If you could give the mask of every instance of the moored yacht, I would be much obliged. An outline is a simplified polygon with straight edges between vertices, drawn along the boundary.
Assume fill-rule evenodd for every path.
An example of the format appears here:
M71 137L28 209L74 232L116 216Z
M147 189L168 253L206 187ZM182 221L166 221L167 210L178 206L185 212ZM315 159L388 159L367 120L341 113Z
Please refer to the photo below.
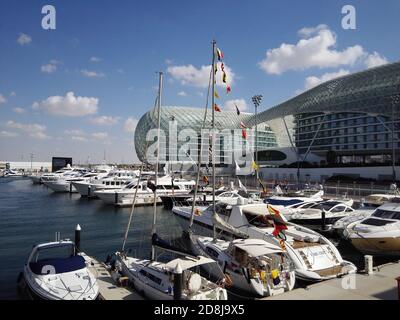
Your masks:
M288 254L295 266L296 276L302 279L312 281L318 281L333 278L342 275L356 272L356 267L350 262L343 260L338 250L327 238L308 228L287 222L283 216L280 216L287 228L283 231L284 237L284 244ZM275 228L275 223L270 222L272 215L270 210L275 211L272 207L265 204L254 204L230 206L225 204L220 203L215 205L217 214L225 221L235 228L246 234L253 239L262 239L275 245L281 245L281 240L274 236ZM196 208L194 219L194 226L201 228L203 232L212 229L214 225L213 218L213 208L211 206L207 208ZM177 207L173 209L173 213L181 218L182 226L186 229L191 216L191 207Z
M329 201L307 202L299 205L295 205L290 208L281 209L282 214L291 222L297 224L305 225L311 228L322 226L328 228L329 228L338 220L347 217L353 213L354 209L352 208L353 200L348 200L344 202L328 200Z
M379 207L368 217L359 221L353 222L346 227L347 237L351 242L353 246L364 254L368 254L384 256L400 256L400 198L397 198Z
M91 198L96 197L95 192L101 190L115 190L124 188L127 185L135 178L139 175L136 171L120 170L111 170L106 177L102 178L96 177L87 181L73 181L72 183L74 187L81 196Z
M231 241L226 241L209 237L197 236L192 234L192 247L197 253L213 259L217 261L219 266L218 268L211 264L204 265L203 267L207 273L218 279L224 276L229 280L228 289L239 293L246 296L261 297L274 296L292 290L295 284L295 272L291 260L279 245L272 244L260 239L239 239Z
M75 246L74 242L67 240L40 244L34 247L24 268L23 277L31 292L37 297L48 300L95 300L99 293L99 288L95 277L87 268L88 262L83 255L76 252Z
M160 196L167 195L177 195L188 194L193 186L195 185L195 182L191 180L181 179L182 178L177 179L170 176L165 176L158 178L157 185L156 187L153 181L140 181L138 184L137 181L133 181L122 189L116 190L100 190L93 193L107 204L113 204L119 206L131 206L134 198L137 184L139 189L138 192L136 205L151 205L153 200L152 199L154 191L153 189L157 187L157 203L162 203Z
M122 253L116 253L117 260L121 273L129 278L137 291L146 297L153 300L172 300L174 297L174 272L178 267L181 268L183 281L181 300L227 300L227 293L225 289L207 280L194 270L197 267L208 264L215 264L214 260L202 256L196 257L187 256L175 259L166 263L156 261L144 260L126 256Z

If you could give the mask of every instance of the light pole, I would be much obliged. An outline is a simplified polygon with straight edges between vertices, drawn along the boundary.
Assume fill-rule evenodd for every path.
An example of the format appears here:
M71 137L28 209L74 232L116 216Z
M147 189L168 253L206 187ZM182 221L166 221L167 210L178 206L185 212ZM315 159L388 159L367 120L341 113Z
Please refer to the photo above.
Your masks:
M258 107L260 106L263 96L261 95L256 95L252 97L252 101L255 107L255 160L257 168L256 172L256 176L257 182L259 178L258 155Z
M396 167L396 160L395 155L396 157L395 148L395 109L398 104L399 106L400 98L400 94L397 94L391 97L392 105L392 153L392 175L393 183L395 183L397 179L396 174L395 165Z
M31 174L33 170L33 162L34 154L32 153L30 153L31 167Z

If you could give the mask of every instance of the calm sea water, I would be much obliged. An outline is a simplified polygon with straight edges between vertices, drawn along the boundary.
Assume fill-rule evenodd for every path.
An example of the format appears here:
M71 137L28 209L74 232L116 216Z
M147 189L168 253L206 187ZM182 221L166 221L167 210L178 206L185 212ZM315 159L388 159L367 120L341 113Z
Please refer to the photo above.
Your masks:
M56 194L42 185L33 185L29 179L23 179L13 180L9 178L0 178L0 288L0 299L18 299L16 287L18 274L21 272L34 244L50 241L54 239L55 232L61 232L61 237L73 239L75 227L78 223L82 226L81 243L81 250L103 262L107 255L121 249L122 243L130 213L130 208L115 208L111 206L105 206L102 201L81 198L79 194ZM153 211L152 207L140 207L136 208L126 248L132 248L138 257L148 258L150 250L150 236ZM174 237L180 235L181 229L176 217L170 212L158 207L158 215L157 228L160 235Z

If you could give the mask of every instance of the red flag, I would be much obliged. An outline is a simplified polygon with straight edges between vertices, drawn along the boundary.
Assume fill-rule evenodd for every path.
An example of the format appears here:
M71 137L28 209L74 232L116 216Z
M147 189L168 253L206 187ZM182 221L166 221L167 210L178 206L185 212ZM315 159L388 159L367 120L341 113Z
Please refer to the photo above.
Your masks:
M275 227L275 228L272 234L276 237L286 240L286 237L283 231L288 229L286 223L281 216L279 211L269 205L268 206L268 210L270 214L270 218L273 220Z
M227 93L230 93L231 91L231 87L229 86L227 86Z
M221 112L221 110L217 104L214 104L214 110L217 112Z
M246 129L242 129L242 135L243 139L245 139L246 141L247 137L247 130Z

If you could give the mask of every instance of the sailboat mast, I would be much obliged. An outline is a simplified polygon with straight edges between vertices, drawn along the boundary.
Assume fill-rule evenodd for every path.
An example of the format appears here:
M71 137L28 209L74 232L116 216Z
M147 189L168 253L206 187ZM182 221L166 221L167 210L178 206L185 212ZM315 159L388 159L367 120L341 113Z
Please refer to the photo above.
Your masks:
M216 46L216 42L217 41L213 40L212 45L212 156L212 160L213 181L212 196L213 208L213 212L214 216L216 214L215 201L215 190L216 182L215 159L215 142L216 138L215 129L215 60ZM216 230L215 226L213 227L214 239L216 238Z
M159 72L159 86L157 104L158 116L157 123L157 153L155 169L155 179L154 202L153 206L154 210L153 215L152 236L156 233L157 208L157 193L158 175L158 171L160 155L160 136L161 114L161 101L163 81L163 72ZM153 244L152 243L151 256L151 260L155 260L155 248Z

